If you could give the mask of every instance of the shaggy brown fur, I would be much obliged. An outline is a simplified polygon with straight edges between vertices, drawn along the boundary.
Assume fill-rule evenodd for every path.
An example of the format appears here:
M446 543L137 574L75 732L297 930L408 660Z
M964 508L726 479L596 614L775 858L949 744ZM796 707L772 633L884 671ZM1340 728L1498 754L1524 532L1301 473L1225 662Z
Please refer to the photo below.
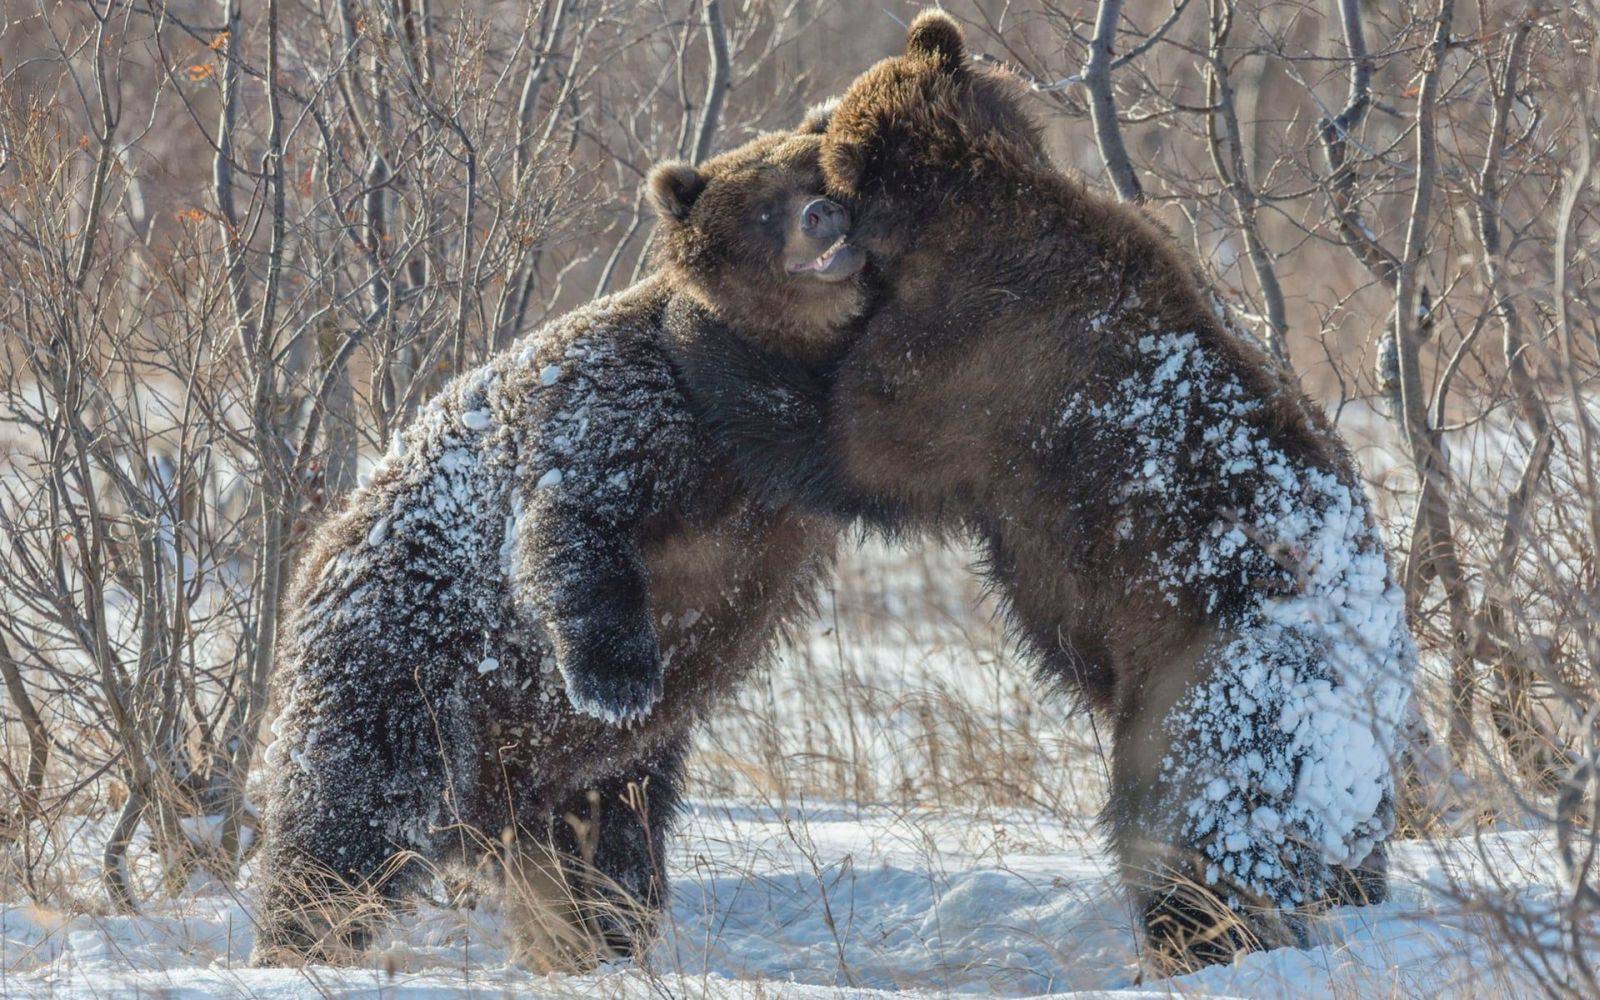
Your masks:
M683 755L693 722L763 658L831 561L837 523L754 504L688 409L680 354L700 330L804 362L836 351L838 328L860 309L859 258L827 253L849 218L818 203L817 135L771 135L696 169L672 164L651 177L653 198L662 212L660 274L554 322L453 383L429 404L314 543L287 611L271 769L257 963L333 956L364 941L373 911L353 912L342 900L392 901L415 889L435 864L483 865L486 857L502 872L527 961L566 968L635 947L664 901L660 861L677 802Z
M1044 675L1077 692L1113 722L1114 772L1107 821L1159 959L1174 968L1225 960L1241 948L1294 940L1301 926L1289 911L1327 895L1382 894L1381 854L1369 859L1366 880L1352 880L1324 858L1355 863L1387 832L1386 761L1340 793L1356 805L1322 816L1296 796L1294 778L1336 773L1344 749L1305 748L1303 731L1274 728L1302 692L1329 688L1353 701L1371 686L1387 712L1409 673L1409 645L1354 470L1321 414L1254 344L1226 328L1175 241L1140 211L1097 196L1051 167L1011 79L968 65L956 24L932 11L912 24L905 55L882 61L856 80L831 115L822 160L830 191L858 213L850 241L866 250L884 288L833 382L829 461L817 460L816 427L790 410L777 430L765 409L740 399L741 386L768 380L790 394L825 391L824 383L740 369L698 401L761 490L843 513L866 513L895 528L973 532L989 549L989 570ZM1339 620L1353 604L1380 651L1347 671L1319 626L1275 619L1285 600ZM1347 735L1355 759L1383 758L1391 724L1387 717ZM1322 581L1307 548L1352 564ZM1274 686L1246 672L1254 657L1294 683ZM1363 587L1377 592L1372 609L1345 594ZM1369 674L1393 671L1395 684L1367 683Z

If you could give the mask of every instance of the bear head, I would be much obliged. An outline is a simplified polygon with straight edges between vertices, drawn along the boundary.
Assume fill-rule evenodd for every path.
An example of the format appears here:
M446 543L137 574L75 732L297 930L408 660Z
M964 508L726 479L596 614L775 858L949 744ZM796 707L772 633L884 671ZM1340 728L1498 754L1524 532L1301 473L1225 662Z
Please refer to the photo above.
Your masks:
M768 134L697 166L677 161L656 166L648 176L648 196L659 218L656 234L656 262L678 293L688 294L742 334L767 348L801 359L825 357L841 343L847 325L865 309L864 254L846 241L852 219L846 207L824 196L820 163L822 130L827 120L826 109L812 112L797 132Z
M1025 109L1026 93L1013 74L969 63L960 27L945 13L927 9L912 22L903 54L882 60L857 77L826 118L822 162L827 191L860 214L851 242L866 249L876 264L913 244L918 233L950 223L947 200L951 193L969 194L985 185L1006 184L1005 197L1019 197L1012 180L1030 170L1051 169L1040 128Z

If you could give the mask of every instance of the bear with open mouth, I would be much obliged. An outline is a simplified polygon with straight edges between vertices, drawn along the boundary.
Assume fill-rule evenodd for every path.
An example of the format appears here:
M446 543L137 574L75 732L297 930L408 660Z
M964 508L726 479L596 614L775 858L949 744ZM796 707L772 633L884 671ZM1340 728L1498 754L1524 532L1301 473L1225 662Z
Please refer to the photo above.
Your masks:
M667 163L651 173L649 195L659 215L656 273L639 284L553 321L447 386L399 436L367 482L319 532L301 567L284 624L263 861L257 964L340 958L367 942L374 919L448 865L476 866L502 877L519 959L539 968L579 968L634 949L648 936L664 900L663 841L673 821L690 730L703 712L761 661L832 563L839 522L753 501L688 405L695 374L681 360L700 338L718 338L814 372L832 362L865 302L861 253L842 244L850 214L821 193L819 123L770 135L697 166Z

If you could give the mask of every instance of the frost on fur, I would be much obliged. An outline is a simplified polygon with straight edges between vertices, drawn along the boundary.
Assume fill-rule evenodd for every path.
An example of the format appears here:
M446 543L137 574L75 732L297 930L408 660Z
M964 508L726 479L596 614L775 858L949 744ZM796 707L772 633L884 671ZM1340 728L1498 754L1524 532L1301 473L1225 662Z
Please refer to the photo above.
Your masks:
M706 465L695 455L698 433L667 368L648 374L630 369L635 360L614 351L604 338L582 338L569 345L558 364L538 367L537 387L561 400L542 415L539 448L528 452L520 518L524 523L513 552L519 596L548 630L555 662L573 706L589 715L617 724L643 717L660 697L664 665L652 622L647 573L637 534L642 521L682 503Z
M301 901L339 883L357 883L396 897L421 875L420 866L392 863L407 851L430 861L460 853L470 828L495 836L511 824L539 826L550 807L549 769L560 767L573 742L588 744L566 691L631 641L647 684L616 699L602 687L581 688L600 712L618 720L647 712L660 692L660 669L636 533L640 523L691 491L709 459L659 342L660 296L642 305L609 299L578 311L451 383L402 433L343 514L325 528L306 568L287 625L274 741L267 757L272 781L263 939L306 952L330 929L308 926ZM562 781L591 780L568 763Z
M1187 333L1152 333L1137 341L1136 375L1117 383L1098 403L1069 406L1070 416L1097 421L1127 436L1137 457L1119 499L1165 511L1166 518L1199 527L1168 538L1155 537L1145 581L1173 602L1199 599L1218 630L1204 656L1199 680L1164 720L1172 742L1161 767L1172 788L1183 840L1204 857L1203 878L1214 886L1234 886L1283 907L1320 897L1328 885L1329 865L1357 866L1390 831L1393 751L1404 715L1415 653L1403 620L1403 594L1389 574L1382 545L1363 496L1333 473L1295 460L1274 446L1249 416L1261 406Z
M387 672L403 683L412 671L440 671L440 682L531 688L537 679L500 666L529 661L558 668L568 687L582 684L606 657L631 644L658 691L660 671L636 535L638 522L662 510L692 483L704 450L664 357L648 332L612 326L604 308L590 308L450 384L399 437L340 525L360 541L339 546L308 585L290 637L290 655L306 666L291 674L281 726L292 726L314 689L324 699L341 675L364 676L375 653L391 659ZM503 655L511 626L518 626L520 655ZM314 733L296 752L302 756L320 748ZM461 654L480 668L469 673L456 670ZM648 710L648 696L631 703L635 712ZM441 647L447 638L467 652Z
M666 897L659 861L676 808L685 735L703 709L763 659L830 559L835 528L772 511L746 498L691 410L664 331L670 284L651 280L577 310L453 381L403 431L343 512L318 531L285 617L262 868L261 953L264 960L361 945L365 926L319 902L354 895L381 904L412 894L439 864L503 864L507 852L551 844L578 867L575 883L609 907L620 890L652 914ZM651 922L628 919L598 929L612 952L638 945ZM568 816L586 817L581 845ZM372 904L361 915L369 923L384 907Z

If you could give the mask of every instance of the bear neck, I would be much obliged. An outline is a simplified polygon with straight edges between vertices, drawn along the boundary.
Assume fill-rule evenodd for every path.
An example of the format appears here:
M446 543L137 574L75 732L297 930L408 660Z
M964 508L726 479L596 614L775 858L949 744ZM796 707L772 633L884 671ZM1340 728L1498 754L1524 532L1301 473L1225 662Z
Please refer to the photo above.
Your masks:
M804 363L821 363L838 355L855 320L863 310L865 294L858 279L847 289L806 289L798 283L803 279L790 279L777 286L755 287L762 283L733 280L708 285L679 276L672 283L680 315L692 314L701 321L718 323L745 342L773 354Z

